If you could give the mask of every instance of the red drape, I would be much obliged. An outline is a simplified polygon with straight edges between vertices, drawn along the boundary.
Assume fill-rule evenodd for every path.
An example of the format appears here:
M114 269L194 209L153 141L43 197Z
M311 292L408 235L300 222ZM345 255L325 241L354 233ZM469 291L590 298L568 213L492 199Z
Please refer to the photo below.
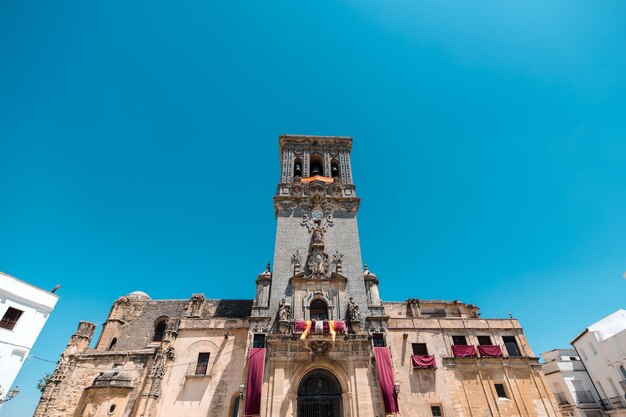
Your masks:
M417 355L413 355L411 356L413 367L416 368L436 368L436 363L434 355L426 356Z
M476 357L476 351L474 345L452 345L452 349L454 357Z
M398 413L399 411L397 399L397 395L395 391L393 371L389 348L385 347L377 347L374 348L379 380L382 392L383 400L386 414Z
M247 383L244 413L245 416L253 416L260 415L261 401L261 394L263 379L265 348L251 348L250 352Z
M334 320L335 327L335 331L340 333L346 331L346 326L345 321L341 320ZM303 332L306 327L306 321L300 320L295 320L294 327L296 332ZM330 331L329 326L327 320L323 326L323 331L327 333ZM314 332L314 327L312 327L312 332Z
M346 326L345 321L341 320L335 320L334 323L334 327L336 332L345 332L346 330Z
M478 351L482 357L502 357L503 355L500 346L496 345L479 345L478 347Z

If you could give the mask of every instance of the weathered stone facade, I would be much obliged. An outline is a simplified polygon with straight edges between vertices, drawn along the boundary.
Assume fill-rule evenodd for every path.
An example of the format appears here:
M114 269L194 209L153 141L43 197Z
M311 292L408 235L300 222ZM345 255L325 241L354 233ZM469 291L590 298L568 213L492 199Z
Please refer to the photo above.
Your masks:
M249 371L251 349L261 349L264 354L259 410L247 413L265 416L315 416L378 417L386 414L385 401L394 396L400 415L477 417L498 416L558 417L554 401L546 388L544 375L516 319L482 319L476 306L455 301L409 299L404 302L381 302L377 276L362 264L356 216L360 202L353 183L350 160L351 138L281 135L281 179L274 201L277 224L274 263L258 275L254 300L209 300L202 294L193 294L189 300L154 300L138 291L115 301L95 348L89 348L95 325L83 322L68 344L36 410L35 417L115 416L120 417L167 417L244 416L244 405L251 402ZM381 388L384 380L375 356L382 348L391 355L393 392Z

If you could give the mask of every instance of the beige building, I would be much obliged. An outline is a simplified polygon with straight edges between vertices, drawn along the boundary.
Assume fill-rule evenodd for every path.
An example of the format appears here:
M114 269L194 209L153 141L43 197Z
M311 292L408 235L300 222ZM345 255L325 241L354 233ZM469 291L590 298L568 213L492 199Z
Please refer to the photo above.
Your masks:
M381 417L385 415L478 417L499 416L556 417L560 415L539 364L526 339L517 319L481 319L476 306L456 301L406 299L402 302L381 302L378 277L362 264L356 216L360 202L353 182L350 159L351 138L284 135L280 137L281 178L274 201L277 225L274 266L257 275L254 300L211 300L199 293L186 300L152 300L146 293L134 292L115 301L95 348L88 347L96 326L82 321L67 346L34 414L38 417L118 416L123 417L287 416L308 417Z

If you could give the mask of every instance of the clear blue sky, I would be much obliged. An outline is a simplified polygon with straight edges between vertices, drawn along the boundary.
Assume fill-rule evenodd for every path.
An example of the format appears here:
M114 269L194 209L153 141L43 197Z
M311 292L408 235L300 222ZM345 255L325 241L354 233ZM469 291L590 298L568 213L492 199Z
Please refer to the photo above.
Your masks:
M277 135L284 133L354 136L352 169L362 203L359 218L363 257L380 279L383 299L456 299L477 304L485 317L505 317L510 309L521 321L536 353L565 345L587 325L625 305L626 232L626 2L522 1L255 1L150 1L1 2L0 10L0 270L47 289L61 283L60 300L32 353L55 361L80 319L102 324L114 299L137 289L156 298L185 298L202 291L210 298L253 298L255 279L273 253L275 220L271 201L279 176ZM35 382L55 365L32 359L25 364L17 381L23 393L3 409L6 417L30 416L39 398Z

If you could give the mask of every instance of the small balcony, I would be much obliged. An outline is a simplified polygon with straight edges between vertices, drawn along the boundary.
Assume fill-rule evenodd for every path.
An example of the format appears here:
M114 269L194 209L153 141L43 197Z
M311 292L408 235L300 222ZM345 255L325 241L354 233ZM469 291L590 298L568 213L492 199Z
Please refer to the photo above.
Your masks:
M477 355L476 350L474 345L451 345L453 356L458 358L459 357L473 357L473 358L477 357Z
M436 363L434 355L412 355L411 358L412 364L414 369L436 369Z
M503 357L503 355L501 347L497 345L478 345L478 351L481 357Z
M612 397L608 399L601 399L600 403L605 410L609 410L620 409L626 408L622 402L621 398L616 396L617 397Z

